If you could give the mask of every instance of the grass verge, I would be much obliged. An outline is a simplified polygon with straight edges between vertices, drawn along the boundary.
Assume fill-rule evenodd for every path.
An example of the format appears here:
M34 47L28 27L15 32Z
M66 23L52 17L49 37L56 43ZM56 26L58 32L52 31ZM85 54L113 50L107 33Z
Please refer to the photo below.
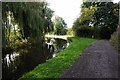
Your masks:
M33 80L37 78L59 78L59 75L63 72L69 68L70 68L70 67L75 60L80 56L83 50L89 46L92 42L96 41L95 39L85 38L74 38L71 40L73 40L70 44L68 48L67 48L63 51L58 54L55 58L51 59L50 59L46 62L42 64L40 64L33 70L25 74L20 78L18 79L21 80L25 79L27 78L31 80Z

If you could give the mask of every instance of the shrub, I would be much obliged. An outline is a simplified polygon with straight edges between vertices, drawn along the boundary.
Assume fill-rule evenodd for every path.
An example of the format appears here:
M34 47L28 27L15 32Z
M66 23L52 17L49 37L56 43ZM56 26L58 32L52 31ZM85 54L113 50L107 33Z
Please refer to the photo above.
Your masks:
M111 35L113 32L110 28L106 27L102 27L100 28L99 37L102 39L110 39Z
M114 32L111 36L110 42L114 45L112 46L116 46L115 47L118 51L120 54L120 28L118 28L116 32Z
M82 27L78 29L77 28L76 34L77 36L84 37L92 37L92 36L94 33L93 29L90 27Z

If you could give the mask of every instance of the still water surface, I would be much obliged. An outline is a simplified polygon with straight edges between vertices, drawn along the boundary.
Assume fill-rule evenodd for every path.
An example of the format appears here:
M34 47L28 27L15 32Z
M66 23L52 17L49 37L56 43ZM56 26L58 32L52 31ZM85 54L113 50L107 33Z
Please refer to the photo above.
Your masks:
M3 79L8 79L9 77L9 80L15 80L22 76L23 73L24 75L24 73L29 71L35 68L38 64L46 62L46 60L48 60L55 57L58 53L62 51L69 46L69 42L68 40L58 39L50 39L50 38L46 40L44 46L45 47L39 50L36 49L32 52L31 50L29 54L30 55L26 54L30 51L26 51L25 53L25 50L17 51L16 53L14 50L12 54L6 54L4 58L3 59L2 67L3 67L2 71L2 75ZM37 51L39 51L39 55L38 53ZM22 57L21 55L22 52Z

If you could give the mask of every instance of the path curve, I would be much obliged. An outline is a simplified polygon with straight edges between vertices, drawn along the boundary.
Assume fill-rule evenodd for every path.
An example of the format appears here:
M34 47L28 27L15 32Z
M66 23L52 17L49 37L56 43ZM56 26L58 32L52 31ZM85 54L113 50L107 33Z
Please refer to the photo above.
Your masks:
M59 76L62 78L118 78L118 53L115 49L111 44L111 43L106 40L101 40L97 42L96 42L91 45L86 49L85 50L83 53L71 67L70 69L64 72Z

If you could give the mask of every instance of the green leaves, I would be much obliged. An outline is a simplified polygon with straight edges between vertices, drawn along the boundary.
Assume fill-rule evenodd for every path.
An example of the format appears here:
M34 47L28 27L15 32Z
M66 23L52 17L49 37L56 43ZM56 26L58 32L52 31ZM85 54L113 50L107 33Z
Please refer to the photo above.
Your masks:
M73 25L73 30L75 31L76 35L83 34L78 30L82 27L85 27L86 26L91 28L92 27L96 28L95 29L94 37L95 36L97 38L105 38L109 39L111 34L115 31L118 24L118 4L114 4L113 2L97 2L99 1L93 2L87 2L87 0L84 2L83 2L81 10L81 16L80 14L79 18L77 18ZM85 32L88 33L90 32Z
M116 5L111 2L98 2L102 4L98 5L97 6L97 10L94 15L94 20L96 21L95 24L96 29L99 25L100 29L100 33L98 34L102 35L99 37L104 38L105 38L109 39L112 33L116 30L118 23L118 18L114 13L114 8L115 10L114 6Z
M55 17L54 21L53 19L54 30L54 34L60 35L64 35L67 34L67 29L66 31L67 25L64 20L60 17Z
M15 3L11 2L4 2L3 5L3 18L5 23L7 21L6 16L7 18L7 14L6 14L9 10L12 13L15 20L13 21L17 24L18 24L22 32L22 35L25 40L25 38L27 39L29 37L33 38L36 41L42 41L42 38L44 34L52 30L53 29L51 18L53 14L53 11L49 8L47 6L47 2L42 2L43 1L39 2L13 2Z

